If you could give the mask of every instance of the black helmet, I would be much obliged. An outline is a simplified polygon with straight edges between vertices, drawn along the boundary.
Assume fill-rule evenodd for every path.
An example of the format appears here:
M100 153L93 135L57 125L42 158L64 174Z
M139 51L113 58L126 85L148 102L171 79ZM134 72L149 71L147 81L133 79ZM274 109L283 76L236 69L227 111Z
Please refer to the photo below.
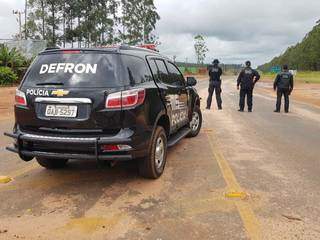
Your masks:
M288 70L289 68L287 64L283 65L283 70Z
M249 67L251 66L251 62L250 61L246 61L245 64L248 68Z
M213 64L219 64L220 63L218 59L215 59L213 62Z

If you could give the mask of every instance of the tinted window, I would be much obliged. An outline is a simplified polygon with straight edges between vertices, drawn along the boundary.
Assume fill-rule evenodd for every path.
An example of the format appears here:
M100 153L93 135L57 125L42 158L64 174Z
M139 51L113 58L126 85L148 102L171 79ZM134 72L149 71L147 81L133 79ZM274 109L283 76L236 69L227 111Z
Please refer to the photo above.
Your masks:
M122 55L122 58L126 74L129 80L130 85L132 85L146 82L151 80L152 78L150 71L147 67L145 61L137 57L125 55Z
M149 64L150 67L153 75L155 79L156 80L160 81L160 79L158 73L158 69L156 64L154 60L148 60Z
M184 78L180 72L175 65L169 62L168 63L167 65L168 69L170 78L173 84L173 85L178 86L184 86Z
M64 87L107 87L115 87L123 85L121 78L121 68L120 59L117 54L101 54L93 53L87 54L83 53L77 54L63 54L58 53L56 54L48 54L39 56L31 67L28 75L27 75L23 85L29 87L34 87L39 85L37 84L52 83L62 83Z
M167 69L163 60L156 60L156 62L158 69L158 74L162 82L168 84L172 85L172 83L168 73Z
M158 69L156 64L154 60L148 60L148 62L150 66L152 73L153 74L155 75L158 74Z

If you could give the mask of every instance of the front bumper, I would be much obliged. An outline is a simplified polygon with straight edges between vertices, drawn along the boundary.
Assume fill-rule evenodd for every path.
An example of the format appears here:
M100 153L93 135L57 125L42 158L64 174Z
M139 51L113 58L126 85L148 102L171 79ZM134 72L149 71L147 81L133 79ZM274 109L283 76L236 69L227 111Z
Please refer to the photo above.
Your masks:
M113 136L89 137L66 137L38 134L25 133L18 130L17 133L5 133L5 135L14 139L16 143L12 146L6 148L7 150L18 154L24 160L30 160L36 157L44 157L56 159L81 159L103 161L103 160L116 161L126 161L138 157L142 154L141 151L137 151L134 147L139 138L134 136L134 132L129 129L122 129L119 133ZM119 151L105 152L101 150L101 145L117 145L119 144L130 145L132 149L124 151Z

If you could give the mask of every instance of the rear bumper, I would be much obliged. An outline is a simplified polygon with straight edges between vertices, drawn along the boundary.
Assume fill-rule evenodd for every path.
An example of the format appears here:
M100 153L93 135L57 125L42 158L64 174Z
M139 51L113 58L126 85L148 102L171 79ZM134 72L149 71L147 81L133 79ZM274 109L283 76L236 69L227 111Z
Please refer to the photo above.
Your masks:
M106 160L115 161L123 161L132 160L133 156L129 154L125 155L100 155L96 156L88 154L72 154L60 153L50 152L32 151L22 150L19 152L18 148L14 147L6 147L7 150L18 154L21 156L34 158L35 157L45 157L55 159L63 159L61 158L70 159L97 160L97 161L101 160L102 161Z
M15 141L14 145L6 148L9 151L16 153L24 160L30 160L36 157L44 157L56 159L75 159L96 160L125 161L144 156L145 154L144 147L140 151L142 139L137 136L135 136L133 131L129 129L124 129L114 136L88 137L83 136L71 137L36 134L25 133L18 130L17 133L5 133L5 135L14 139ZM125 151L119 151L105 152L101 150L101 145L121 145L129 145L132 148Z

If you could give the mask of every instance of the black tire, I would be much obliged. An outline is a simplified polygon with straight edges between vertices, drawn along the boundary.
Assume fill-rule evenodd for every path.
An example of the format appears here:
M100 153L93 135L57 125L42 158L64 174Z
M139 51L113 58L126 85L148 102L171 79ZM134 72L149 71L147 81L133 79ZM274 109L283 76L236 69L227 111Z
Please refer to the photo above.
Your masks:
M139 173L142 177L152 179L157 179L163 174L165 167L166 163L167 151L167 139L165 131L162 127L158 126L155 131L151 140L149 150L148 156L144 158L139 160ZM162 157L158 159L162 159L157 161L156 157L156 149L158 144L159 153ZM161 150L160 145L164 144L163 145L162 151L163 150L162 154L160 154Z
M192 116L192 120L189 124L190 128L191 128L191 132L186 136L190 138L192 137L196 137L199 133L201 129L202 125L202 114L200 108L197 106L195 106ZM194 118L193 120L195 113L198 117L198 124L195 126L194 127L193 122Z
M53 159L42 157L37 157L36 159L39 164L40 165L45 168L48 169L60 169L65 167L68 161L68 159Z

